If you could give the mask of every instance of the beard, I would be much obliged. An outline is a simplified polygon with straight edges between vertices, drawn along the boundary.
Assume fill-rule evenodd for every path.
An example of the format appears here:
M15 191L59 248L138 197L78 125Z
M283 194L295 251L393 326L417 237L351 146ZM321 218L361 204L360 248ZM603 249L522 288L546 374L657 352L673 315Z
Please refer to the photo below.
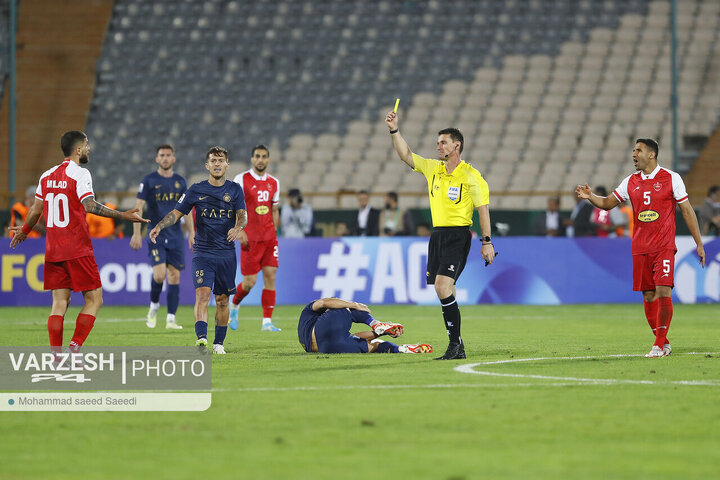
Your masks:
M86 164L89 162L89 158L88 154L84 154L80 156L79 159L80 164Z

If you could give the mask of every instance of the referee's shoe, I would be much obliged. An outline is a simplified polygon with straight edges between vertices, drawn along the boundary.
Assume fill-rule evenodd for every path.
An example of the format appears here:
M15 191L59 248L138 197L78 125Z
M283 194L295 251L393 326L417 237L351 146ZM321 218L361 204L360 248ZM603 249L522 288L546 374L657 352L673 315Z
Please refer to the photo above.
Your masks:
M444 360L465 359L466 357L464 346L463 342L451 342L448 346L446 352L440 357L435 358L435 360Z

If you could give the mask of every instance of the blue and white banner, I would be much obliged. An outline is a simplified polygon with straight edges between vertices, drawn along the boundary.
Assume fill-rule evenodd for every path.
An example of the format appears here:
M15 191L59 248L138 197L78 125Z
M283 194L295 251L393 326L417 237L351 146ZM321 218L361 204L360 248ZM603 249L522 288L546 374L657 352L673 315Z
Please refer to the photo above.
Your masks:
M516 237L499 237L494 240L499 255L493 265L486 268L480 254L480 243L475 240L465 269L458 283L458 298L463 303L528 304L618 303L640 301L640 294L632 291L632 263L629 239ZM437 304L434 288L425 284L428 239L421 237L381 238L344 237L338 238L279 239L280 266L276 276L277 304L302 304L317 298L335 296L370 304ZM152 272L145 250L137 251L131 249L127 240L95 240L93 244L103 283L105 305L148 305ZM8 242L0 246L0 305L51 305L51 295L43 290L44 239L29 239L14 251L8 248ZM708 238L705 245L708 266L703 270L699 265L692 237L677 237L677 247L674 300L684 303L720 302L720 240ZM194 304L195 295L190 270L181 273L181 304ZM263 280L260 272L257 284L242 304L259 305ZM191 265L191 253L187 252L186 265ZM242 280L238 267L237 280Z

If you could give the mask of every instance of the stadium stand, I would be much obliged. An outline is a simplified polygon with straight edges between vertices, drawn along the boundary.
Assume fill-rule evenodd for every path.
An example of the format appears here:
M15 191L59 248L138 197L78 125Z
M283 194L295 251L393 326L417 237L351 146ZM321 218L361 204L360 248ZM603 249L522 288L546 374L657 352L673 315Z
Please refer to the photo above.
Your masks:
M116 2L98 68L98 81L87 127L98 149L117 161L95 178L99 189L116 190L135 188L129 172L148 162L157 144L168 140L177 146L181 174L204 176L201 157L209 145L224 144L244 170L251 145L269 142L275 161L273 168L285 188L296 186L305 192L333 192L343 188L371 188L375 190L424 191L424 181L420 175L405 175L405 167L395 158L382 118L397 96L401 98L401 131L416 152L430 156L434 153L437 129L453 124L465 132L467 156L485 175L494 191L539 192L534 195L497 196L492 203L499 208L544 208L545 191L567 191L579 181L612 186L630 171L629 153L634 137L647 136L661 140L661 160L671 158L669 0L575 0L498 2L491 0L439 2L435 0L304 3L295 1L223 2L208 0L195 2L120 0ZM719 2L712 0L679 1L680 135L709 135L715 128L720 107L718 33ZM336 206L334 198L314 200L315 208ZM417 206L426 206L425 196L416 196Z

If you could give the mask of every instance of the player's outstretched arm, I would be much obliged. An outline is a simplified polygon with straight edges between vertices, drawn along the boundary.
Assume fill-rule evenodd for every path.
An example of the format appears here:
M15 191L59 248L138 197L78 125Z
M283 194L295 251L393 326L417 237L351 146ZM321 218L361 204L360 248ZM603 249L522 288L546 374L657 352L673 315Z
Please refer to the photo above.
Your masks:
M145 219L138 215L139 209L135 208L127 211L120 211L109 208L97 202L93 196L90 196L81 201L86 211L86 212L101 216L110 218L135 222L149 223L149 219Z
M166 215L149 233L149 237L154 245L158 236L161 230L173 225L184 215L176 209L174 209Z
M138 250L142 247L141 225L139 222L133 222L133 233L130 241L130 245L134 250ZM142 199L137 198L135 208L140 212L142 212L146 202Z
M595 206L605 210L609 210L620 204L616 197L611 193L607 198L593 194L588 184L587 184L577 186L575 192L579 198L587 199Z
M245 242L247 242L247 235L243 231L243 230L247 224L247 213L245 209L241 209L236 211L236 222L235 226L228 231L227 238L228 242L233 242L241 238L242 235L245 235Z
M400 159L412 168L414 169L415 167L411 151L407 143L398 131L398 121L397 114L391 110L387 115L385 120L387 125L391 132L395 131L396 132L391 134L393 145Z
M14 235L11 240L10 247L14 248L25 240L27 236L33 229L42 215L43 209L43 203L44 202L35 197L33 204L27 214L24 225L17 227L10 227L9 230L14 232Z
M700 259L700 263L704 269L705 263L705 253L704 248L696 215L689 201L684 202L679 204L680 209L684 220L696 244L696 251Z

